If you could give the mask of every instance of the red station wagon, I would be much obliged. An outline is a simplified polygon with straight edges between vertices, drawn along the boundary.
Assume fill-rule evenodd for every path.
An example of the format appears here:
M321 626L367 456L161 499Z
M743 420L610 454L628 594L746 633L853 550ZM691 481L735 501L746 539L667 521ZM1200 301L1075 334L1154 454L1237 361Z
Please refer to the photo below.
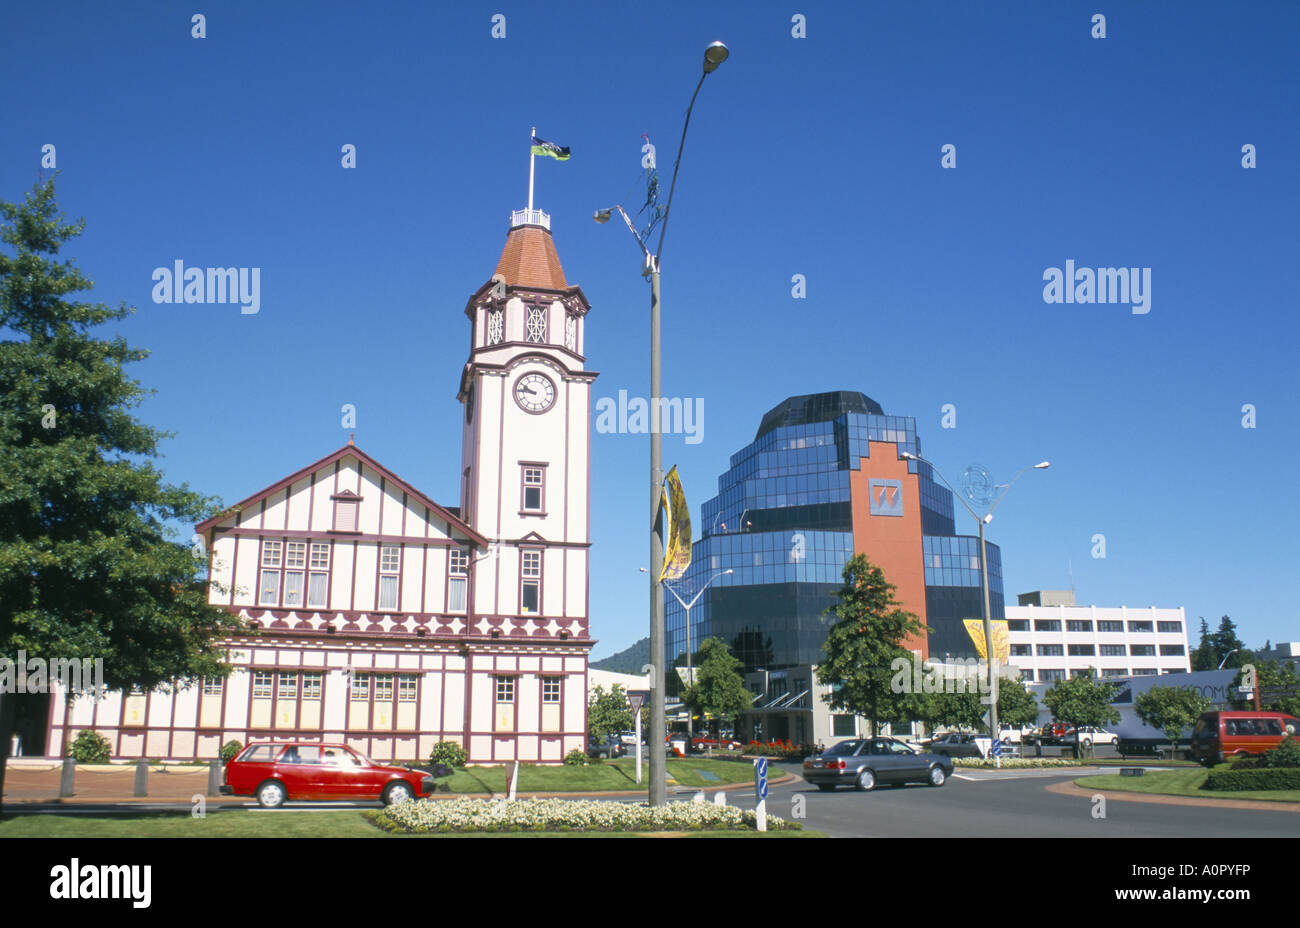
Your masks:
M376 765L363 755L345 745L314 742L252 743L225 767L225 784L219 789L224 795L255 796L262 808L277 808L288 800L381 800L387 805L433 793L436 780L426 772L409 768Z
M1264 711L1213 711L1204 713L1196 723L1191 739L1191 756L1205 766L1212 766L1234 756L1262 753L1277 746L1287 734L1300 738L1300 720L1283 713Z

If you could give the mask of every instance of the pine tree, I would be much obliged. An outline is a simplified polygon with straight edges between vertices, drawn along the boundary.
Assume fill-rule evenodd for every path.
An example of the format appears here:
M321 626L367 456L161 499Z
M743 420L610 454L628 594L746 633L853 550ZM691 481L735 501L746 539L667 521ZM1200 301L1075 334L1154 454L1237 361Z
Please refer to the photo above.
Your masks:
M215 512L214 501L166 482L151 462L166 434L137 422L130 412L148 393L122 369L149 354L118 337L96 338L93 329L129 315L133 309L75 301L72 295L91 289L91 282L68 260L54 260L63 245L83 232L84 221L70 224L57 207L53 178L35 187L21 205L0 201L0 239L13 253L0 249L0 327L7 338L0 342L0 656L14 659L20 649L31 659L103 659L104 685L112 689L149 688L227 673L218 645L218 636L240 626L230 614L208 604L201 560L172 536ZM0 791L19 695L0 697Z

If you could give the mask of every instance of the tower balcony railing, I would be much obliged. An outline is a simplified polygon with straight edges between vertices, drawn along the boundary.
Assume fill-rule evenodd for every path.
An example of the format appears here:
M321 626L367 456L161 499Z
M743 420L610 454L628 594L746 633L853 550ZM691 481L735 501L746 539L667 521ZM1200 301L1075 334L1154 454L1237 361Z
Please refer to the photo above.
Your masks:
M512 212L510 225L511 229L527 225L539 226L550 231L550 215L539 209L523 209Z

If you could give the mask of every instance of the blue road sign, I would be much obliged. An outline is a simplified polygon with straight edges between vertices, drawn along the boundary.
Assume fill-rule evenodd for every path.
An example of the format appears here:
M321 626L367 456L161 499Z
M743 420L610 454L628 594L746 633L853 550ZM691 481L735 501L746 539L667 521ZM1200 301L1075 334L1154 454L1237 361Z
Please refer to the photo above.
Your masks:
M757 795L760 800L765 800L768 794L767 763L767 758L758 758L755 762L755 782Z
M992 742L992 755L995 757L1000 757L1002 753L1002 742L998 739L994 739Z

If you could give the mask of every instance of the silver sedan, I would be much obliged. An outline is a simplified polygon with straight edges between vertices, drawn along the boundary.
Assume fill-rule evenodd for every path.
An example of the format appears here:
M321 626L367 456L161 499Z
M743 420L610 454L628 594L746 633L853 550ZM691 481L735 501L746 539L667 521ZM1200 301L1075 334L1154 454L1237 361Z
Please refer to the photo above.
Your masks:
M818 756L805 759L802 772L803 778L823 791L829 791L840 785L851 785L862 791L871 790L878 784L926 783L932 786L942 786L953 771L953 763L950 757L914 750L902 742L892 738L878 737L841 742Z

